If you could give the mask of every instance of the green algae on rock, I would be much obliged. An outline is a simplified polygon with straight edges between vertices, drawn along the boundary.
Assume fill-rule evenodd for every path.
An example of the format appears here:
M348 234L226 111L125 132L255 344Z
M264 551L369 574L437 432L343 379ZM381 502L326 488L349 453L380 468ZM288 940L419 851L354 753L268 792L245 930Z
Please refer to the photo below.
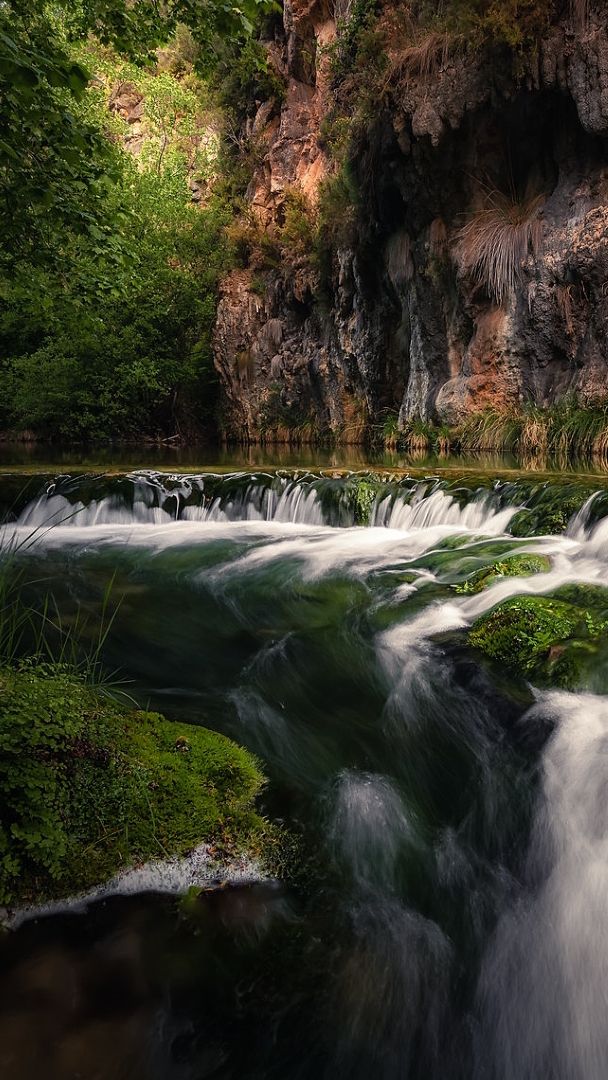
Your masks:
M506 601L475 621L469 636L469 642L491 657L527 671L533 669L539 658L556 643L573 637L581 622L579 610L566 603L542 597L521 596Z
M532 682L540 686L555 686L567 689L587 689L597 692L605 692L603 673L608 652L608 591L600 587L571 585L560 588L553 597L520 596L506 601L475 621L469 635L469 643L491 658L519 671Z
M482 591L501 577L508 576L530 576L534 574L548 572L551 568L551 563L549 557L539 554L520 554L508 556L489 565L477 571L466 579L462 584L455 586L455 592L463 594L475 594Z
M154 858L184 854L203 840L230 851L261 854L272 833L272 827L253 811L253 802L265 780L255 758L223 736L201 727L167 721L159 714L127 709L91 690L69 669L28 661L17 667L2 666L0 675L0 903L15 903L64 896L99 885L120 869Z
M379 477L372 476L351 477L346 486L347 503L353 512L355 525L369 526L372 513L376 500L379 484Z

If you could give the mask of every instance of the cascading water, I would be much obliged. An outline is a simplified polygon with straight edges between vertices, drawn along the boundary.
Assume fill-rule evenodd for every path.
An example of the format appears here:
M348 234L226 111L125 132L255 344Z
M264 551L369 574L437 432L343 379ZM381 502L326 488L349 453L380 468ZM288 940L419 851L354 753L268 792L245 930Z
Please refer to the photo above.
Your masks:
M168 714L222 730L260 755L270 779L264 809L302 835L307 862L298 889L271 882L206 894L185 914L166 896L118 898L22 926L3 942L5 965L0 980L0 1075L6 1080L88 1078L167 1080L284 1077L295 1080L598 1080L608 1074L605 1010L608 964L606 808L608 785L608 672L599 662L573 692L541 690L483 658L466 643L472 621L510 597L552 595L563 586L603 588L606 582L607 495L572 483L362 477L257 473L188 476L60 477L12 515L2 533L21 563L32 598L47 588L66 620L80 607L95 620L110 578L117 608L103 660L131 680L129 692ZM501 573L504 561L521 554L545 557L546 569L522 578ZM491 565L499 568L485 590L472 588L476 573Z

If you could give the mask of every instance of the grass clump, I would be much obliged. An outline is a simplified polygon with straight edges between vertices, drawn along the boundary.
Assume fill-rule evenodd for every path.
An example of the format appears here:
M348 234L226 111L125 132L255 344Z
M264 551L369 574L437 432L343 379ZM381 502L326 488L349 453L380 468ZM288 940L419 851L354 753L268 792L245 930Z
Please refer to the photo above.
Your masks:
M226 738L202 728L167 721L158 714L129 710L95 693L67 667L26 660L17 665L0 665L0 903L15 903L74 893L102 882L122 868L153 858L185 853L204 839L228 849L260 851L271 829L252 809L253 799L265 783L255 758Z
M519 201L498 191L492 191L487 196L485 206L474 214L470 221L460 230L456 247L456 253L463 273L472 277L484 287L491 298L500 306L506 296L514 291L523 264L529 253L536 255L540 247L542 236L542 211L545 199L542 194Z

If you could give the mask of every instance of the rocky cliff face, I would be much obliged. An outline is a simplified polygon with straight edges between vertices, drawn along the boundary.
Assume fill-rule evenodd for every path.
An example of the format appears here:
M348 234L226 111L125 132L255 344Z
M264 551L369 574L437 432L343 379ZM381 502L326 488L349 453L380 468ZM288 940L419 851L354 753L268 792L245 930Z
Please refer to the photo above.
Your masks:
M515 79L509 58L463 55L452 60L439 57L424 75L392 56L387 90L375 116L358 135L351 163L361 199L356 240L335 254L329 298L319 303L318 276L304 260L293 260L287 272L235 272L224 284L215 337L215 357L226 395L226 429L247 439L309 437L313 432L338 433L347 441L360 441L367 423L380 423L386 410L398 411L401 425L416 416L456 423L487 406L507 407L529 401L545 405L570 394L583 400L608 399L608 5L600 3L582 27L562 23L544 37L536 61ZM249 189L250 199L264 225L280 220L287 192L300 189L314 203L319 184L333 169L318 134L331 92L321 47L335 35L335 22L323 0L286 0L284 43L273 46L275 64L282 67L289 89L279 117L267 123L262 103L253 124L264 159ZM511 277L499 261L499 244L516 246ZM503 291L492 286L492 270L507 276Z

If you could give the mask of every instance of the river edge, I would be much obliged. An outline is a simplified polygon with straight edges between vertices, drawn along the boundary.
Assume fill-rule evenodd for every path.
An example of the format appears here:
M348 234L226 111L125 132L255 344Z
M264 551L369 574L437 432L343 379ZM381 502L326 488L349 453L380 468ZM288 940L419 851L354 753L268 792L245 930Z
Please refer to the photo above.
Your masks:
M32 657L21 660L5 657L0 668L0 787L6 807L0 816L0 901L8 911L63 902L73 896L86 897L99 891L138 888L145 882L168 883L171 891L190 888L204 868L210 877L230 875L245 851L252 865L276 839L276 830L254 810L255 800L267 782L258 759L230 739L199 724L181 724L152 711L127 708L88 682L73 664L48 663ZM9 615L23 606L18 594ZM7 640L4 617L2 644Z
M81 893L58 900L51 900L33 904L6 905L0 908L0 928L7 931L16 930L26 922L40 918L67 913L84 915L91 904L117 896L129 896L151 893L182 897L193 891L197 894L235 886L243 886L276 880L262 868L260 862L245 852L228 858L217 858L210 844L202 843L184 857L174 857L164 860L152 860L140 866L128 868L113 876L110 880Z

